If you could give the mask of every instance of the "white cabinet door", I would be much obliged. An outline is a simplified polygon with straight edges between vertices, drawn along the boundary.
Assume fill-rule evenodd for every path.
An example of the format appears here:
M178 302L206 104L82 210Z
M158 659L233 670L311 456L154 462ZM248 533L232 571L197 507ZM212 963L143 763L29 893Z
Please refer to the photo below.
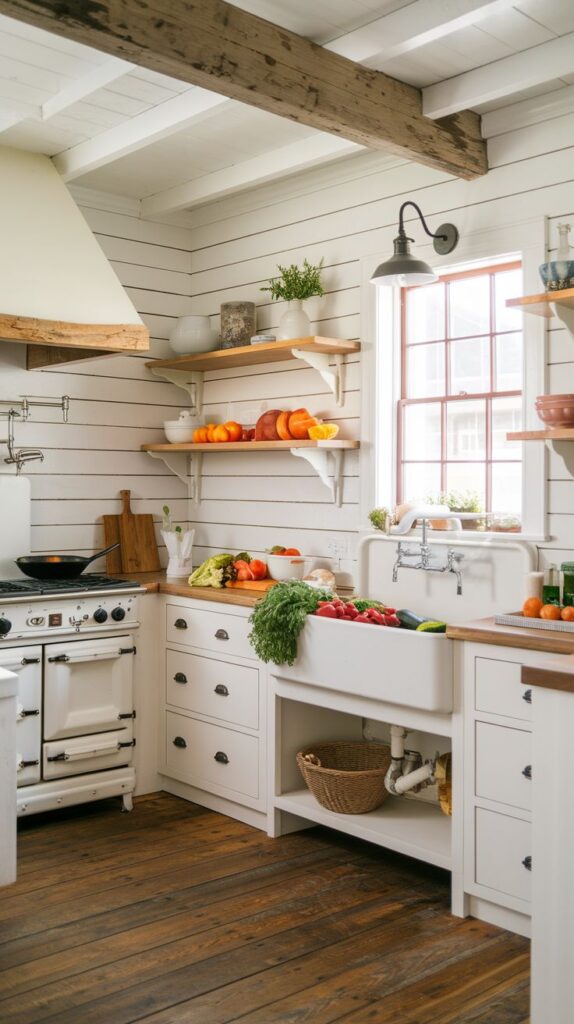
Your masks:
M190 646L227 655L255 659L255 654L248 638L251 629L248 618L230 614L222 611L207 611L168 603L166 607L166 632L167 642Z
M125 728L119 730L67 739L57 740L43 744L43 778L48 780L114 768L130 764L133 756L133 730L132 723L128 722Z
M489 658L477 657L475 661L475 710L531 722L532 712L528 691L521 683L522 662L511 662Z
M480 722L476 722L476 796L526 810L531 809L532 793L531 773L532 769L532 734L526 731Z
M255 798L259 797L259 746L257 738L171 712L166 712L166 761L167 773L174 771L177 777L182 778L200 788L212 791L214 786L229 793Z
M133 713L133 655L135 651L133 638L127 635L92 641L74 641L46 646L44 650L44 739L49 740L115 730Z
M41 766L40 768L42 724L41 716L42 704L42 648L38 646L7 649L0 651L0 666L14 673L18 679L17 714L16 740L17 744L17 783L19 787L33 784L41 780Z
M531 893L531 824L523 820L489 811L481 808L476 808L476 882L493 890L528 901Z
M259 716L258 710L259 698L258 690L259 674L258 669L169 649L166 652L166 703L176 707L240 726L257 729Z

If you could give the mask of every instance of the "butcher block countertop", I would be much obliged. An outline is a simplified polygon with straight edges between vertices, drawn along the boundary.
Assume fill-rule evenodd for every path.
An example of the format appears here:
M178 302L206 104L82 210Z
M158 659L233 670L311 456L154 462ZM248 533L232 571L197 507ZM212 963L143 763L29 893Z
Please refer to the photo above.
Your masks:
M493 618L486 618L457 625L448 625L446 636L454 640L459 640L559 654L574 655L574 633L565 633L526 627L519 627L496 624Z
M159 592L173 596L187 597L193 599L246 607L254 607L259 598L263 596L259 590L251 592L242 590L206 588L189 586L186 579L178 580L168 579L164 570L157 572L122 574L124 578L138 582L149 592L155 593Z

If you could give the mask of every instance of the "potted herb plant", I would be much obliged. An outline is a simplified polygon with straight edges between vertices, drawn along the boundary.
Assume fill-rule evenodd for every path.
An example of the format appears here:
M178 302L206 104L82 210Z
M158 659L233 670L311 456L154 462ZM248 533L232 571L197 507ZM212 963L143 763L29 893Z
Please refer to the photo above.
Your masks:
M310 321L302 306L303 301L314 296L322 297L325 293L321 281L321 272L324 260L313 266L305 258L301 267L295 264L285 267L278 265L280 276L270 279L267 285L261 288L261 291L268 292L273 300L282 300L287 302L287 310L279 319L278 340L308 337L310 333Z
M451 511L465 513L479 513L483 512L483 506L479 496L476 492L470 491L453 491L445 493L441 493L435 496L429 497L428 501L433 504L438 504L447 505ZM478 515L476 519L465 519L461 520L463 529L467 529L476 530L484 527L484 519ZM431 522L432 528L448 529L448 520L440 520L439 522L446 525L435 526Z

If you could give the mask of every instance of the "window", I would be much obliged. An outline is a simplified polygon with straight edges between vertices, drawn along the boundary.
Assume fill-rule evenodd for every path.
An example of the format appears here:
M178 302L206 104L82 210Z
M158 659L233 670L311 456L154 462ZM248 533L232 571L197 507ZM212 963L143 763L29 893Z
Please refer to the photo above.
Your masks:
M522 493L521 445L506 441L506 432L521 430L523 375L522 330L521 314L506 308L505 299L522 293L521 263L514 262L444 275L435 284L401 289L401 378L398 411L397 501L435 498L444 493L476 496L482 510L494 514L494 518L521 515Z

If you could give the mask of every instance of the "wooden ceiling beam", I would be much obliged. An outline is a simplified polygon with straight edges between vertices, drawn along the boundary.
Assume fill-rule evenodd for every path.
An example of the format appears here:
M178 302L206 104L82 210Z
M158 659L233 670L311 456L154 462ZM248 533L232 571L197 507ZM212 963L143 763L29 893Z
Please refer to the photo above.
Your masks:
M384 150L470 180L487 172L487 159L478 116L468 110L434 123L423 115L421 91L335 54L298 35L219 0L105 0L79 4L69 0L0 0L1 13L191 84L196 85L375 150Z

